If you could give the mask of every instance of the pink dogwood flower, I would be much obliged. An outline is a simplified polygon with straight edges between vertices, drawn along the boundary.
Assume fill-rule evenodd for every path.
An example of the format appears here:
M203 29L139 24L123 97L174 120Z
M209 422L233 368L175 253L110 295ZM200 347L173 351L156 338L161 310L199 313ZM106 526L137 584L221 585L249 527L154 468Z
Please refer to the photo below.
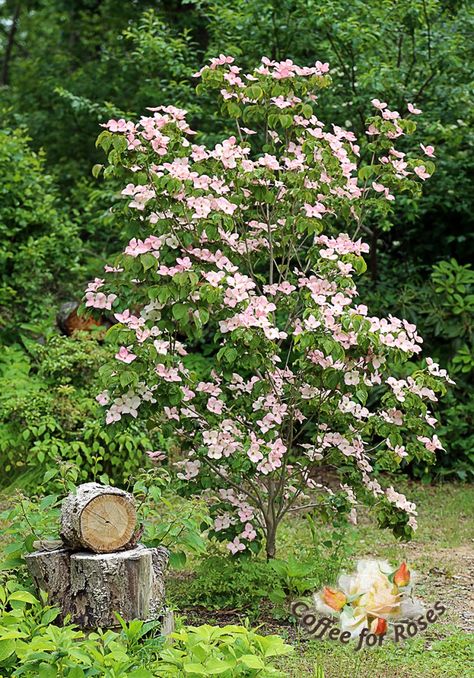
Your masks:
M130 347L121 346L119 350L115 355L116 359L127 364L131 363L138 357L134 353L130 352Z

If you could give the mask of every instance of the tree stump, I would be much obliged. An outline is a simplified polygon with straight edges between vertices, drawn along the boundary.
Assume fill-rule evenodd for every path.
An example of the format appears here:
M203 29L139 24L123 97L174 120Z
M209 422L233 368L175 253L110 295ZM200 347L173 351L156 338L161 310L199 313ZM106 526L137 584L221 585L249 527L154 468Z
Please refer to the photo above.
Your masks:
M73 622L85 629L118 626L117 613L127 622L134 620L162 620L162 633L169 633L173 628L173 616L165 606L165 576L169 555L165 547L149 548L136 543L139 532L135 532L136 512L132 495L120 489L95 483L87 483L80 486L64 500L61 515L61 542L37 540L38 551L25 556L28 567L38 589L46 590L50 604L60 607L62 620L69 614Z
M87 549L99 553L108 553L134 546L133 540L136 524L136 510L132 495L120 489L110 486L104 486L97 483L86 483L79 486L75 494L70 494L63 502L61 517L61 537L65 545L73 549Z
M36 585L49 594L49 602L60 607L62 619L69 613L73 622L86 629L101 627L115 627L119 625L114 612L118 612L127 623L133 619L148 620L163 618L163 631L168 631L172 626L172 617L165 607L165 575L169 553L164 547L148 548L140 544L134 548L114 553L69 552L66 548L32 553L26 556L27 565Z
M70 586L70 560L71 554L68 549L61 548L57 548L52 550L39 550L35 552L27 554L25 557L28 569L38 590L42 590L48 593L49 603L61 607L63 617L70 611L64 606L68 598Z

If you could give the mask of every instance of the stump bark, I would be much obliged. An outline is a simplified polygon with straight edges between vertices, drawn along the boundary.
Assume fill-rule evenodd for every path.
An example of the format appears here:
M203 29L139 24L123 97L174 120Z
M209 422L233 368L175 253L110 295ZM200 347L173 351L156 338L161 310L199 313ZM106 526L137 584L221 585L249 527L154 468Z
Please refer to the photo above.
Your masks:
M61 537L65 545L73 549L89 549L97 553L109 553L134 546L133 537L136 525L136 510L132 495L120 489L95 483L86 483L79 486L75 494L71 494L64 500L61 515Z
M165 606L165 573L168 561L168 551L164 547L148 548L140 544L135 548L115 553L72 552L66 549L36 552L26 556L28 568L37 586L49 593L49 602L60 607L63 619L69 613L73 621L82 628L115 627L119 625L114 612L118 612L126 622L133 619L150 620L162 618L168 630L172 624L172 618Z
M69 550L62 548L57 548L52 550L40 550L26 555L25 558L28 569L38 590L47 591L50 605L57 605L61 608L63 618L69 611L68 600L69 596L70 580L70 560L71 554Z

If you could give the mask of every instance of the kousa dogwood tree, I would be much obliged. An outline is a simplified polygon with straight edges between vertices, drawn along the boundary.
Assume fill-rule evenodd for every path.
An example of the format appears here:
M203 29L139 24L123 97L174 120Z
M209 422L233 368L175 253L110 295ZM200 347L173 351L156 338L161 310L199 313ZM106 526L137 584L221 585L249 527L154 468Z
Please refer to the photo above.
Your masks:
M414 325L394 317L375 318L358 298L355 278L365 271L368 246L359 238L368 220L383 219L400 191L419 193L421 183L434 171L432 146L422 146L409 155L406 139L417 127L412 117L422 112L409 102L405 117L380 100L373 100L374 113L367 123L367 137L359 142L351 132L317 119L318 96L330 83L327 63L302 68L289 61L277 63L265 58L255 72L244 75L231 57L221 56L200 70L198 90L216 95L222 115L236 131L212 147L204 146L190 127L184 110L169 105L152 108L140 120L109 120L97 143L109 154L105 174L121 178L131 238L115 261L105 265L105 275L88 284L85 307L110 310L118 323L110 331L118 345L114 364L101 367L107 388L98 397L110 425L126 417L149 416L180 446L179 477L194 491L208 494L217 538L224 539L231 553L258 551L264 542L268 558L274 557L277 528L286 514L303 506L344 511L355 521L358 503L372 504L381 526L390 527L400 536L409 536L416 527L416 506L379 475L414 459L429 460L442 445L434 432L435 420L429 407L444 390L448 375L428 358L417 366L411 359L421 353L421 340ZM206 343L209 370L195 370L194 354ZM336 472L341 486L327 486L328 468ZM163 460L163 449L149 454Z

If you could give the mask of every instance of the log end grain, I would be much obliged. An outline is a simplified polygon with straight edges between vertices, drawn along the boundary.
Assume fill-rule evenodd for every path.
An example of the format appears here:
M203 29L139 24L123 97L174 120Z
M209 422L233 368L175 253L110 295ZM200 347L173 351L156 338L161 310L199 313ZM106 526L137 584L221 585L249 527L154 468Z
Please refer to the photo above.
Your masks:
M68 496L63 503L61 515L61 536L65 544L74 549L88 549L97 553L110 553L133 545L133 536L135 531L137 519L133 496L126 492L111 486L105 486L95 483L86 483L78 487L75 493Z

